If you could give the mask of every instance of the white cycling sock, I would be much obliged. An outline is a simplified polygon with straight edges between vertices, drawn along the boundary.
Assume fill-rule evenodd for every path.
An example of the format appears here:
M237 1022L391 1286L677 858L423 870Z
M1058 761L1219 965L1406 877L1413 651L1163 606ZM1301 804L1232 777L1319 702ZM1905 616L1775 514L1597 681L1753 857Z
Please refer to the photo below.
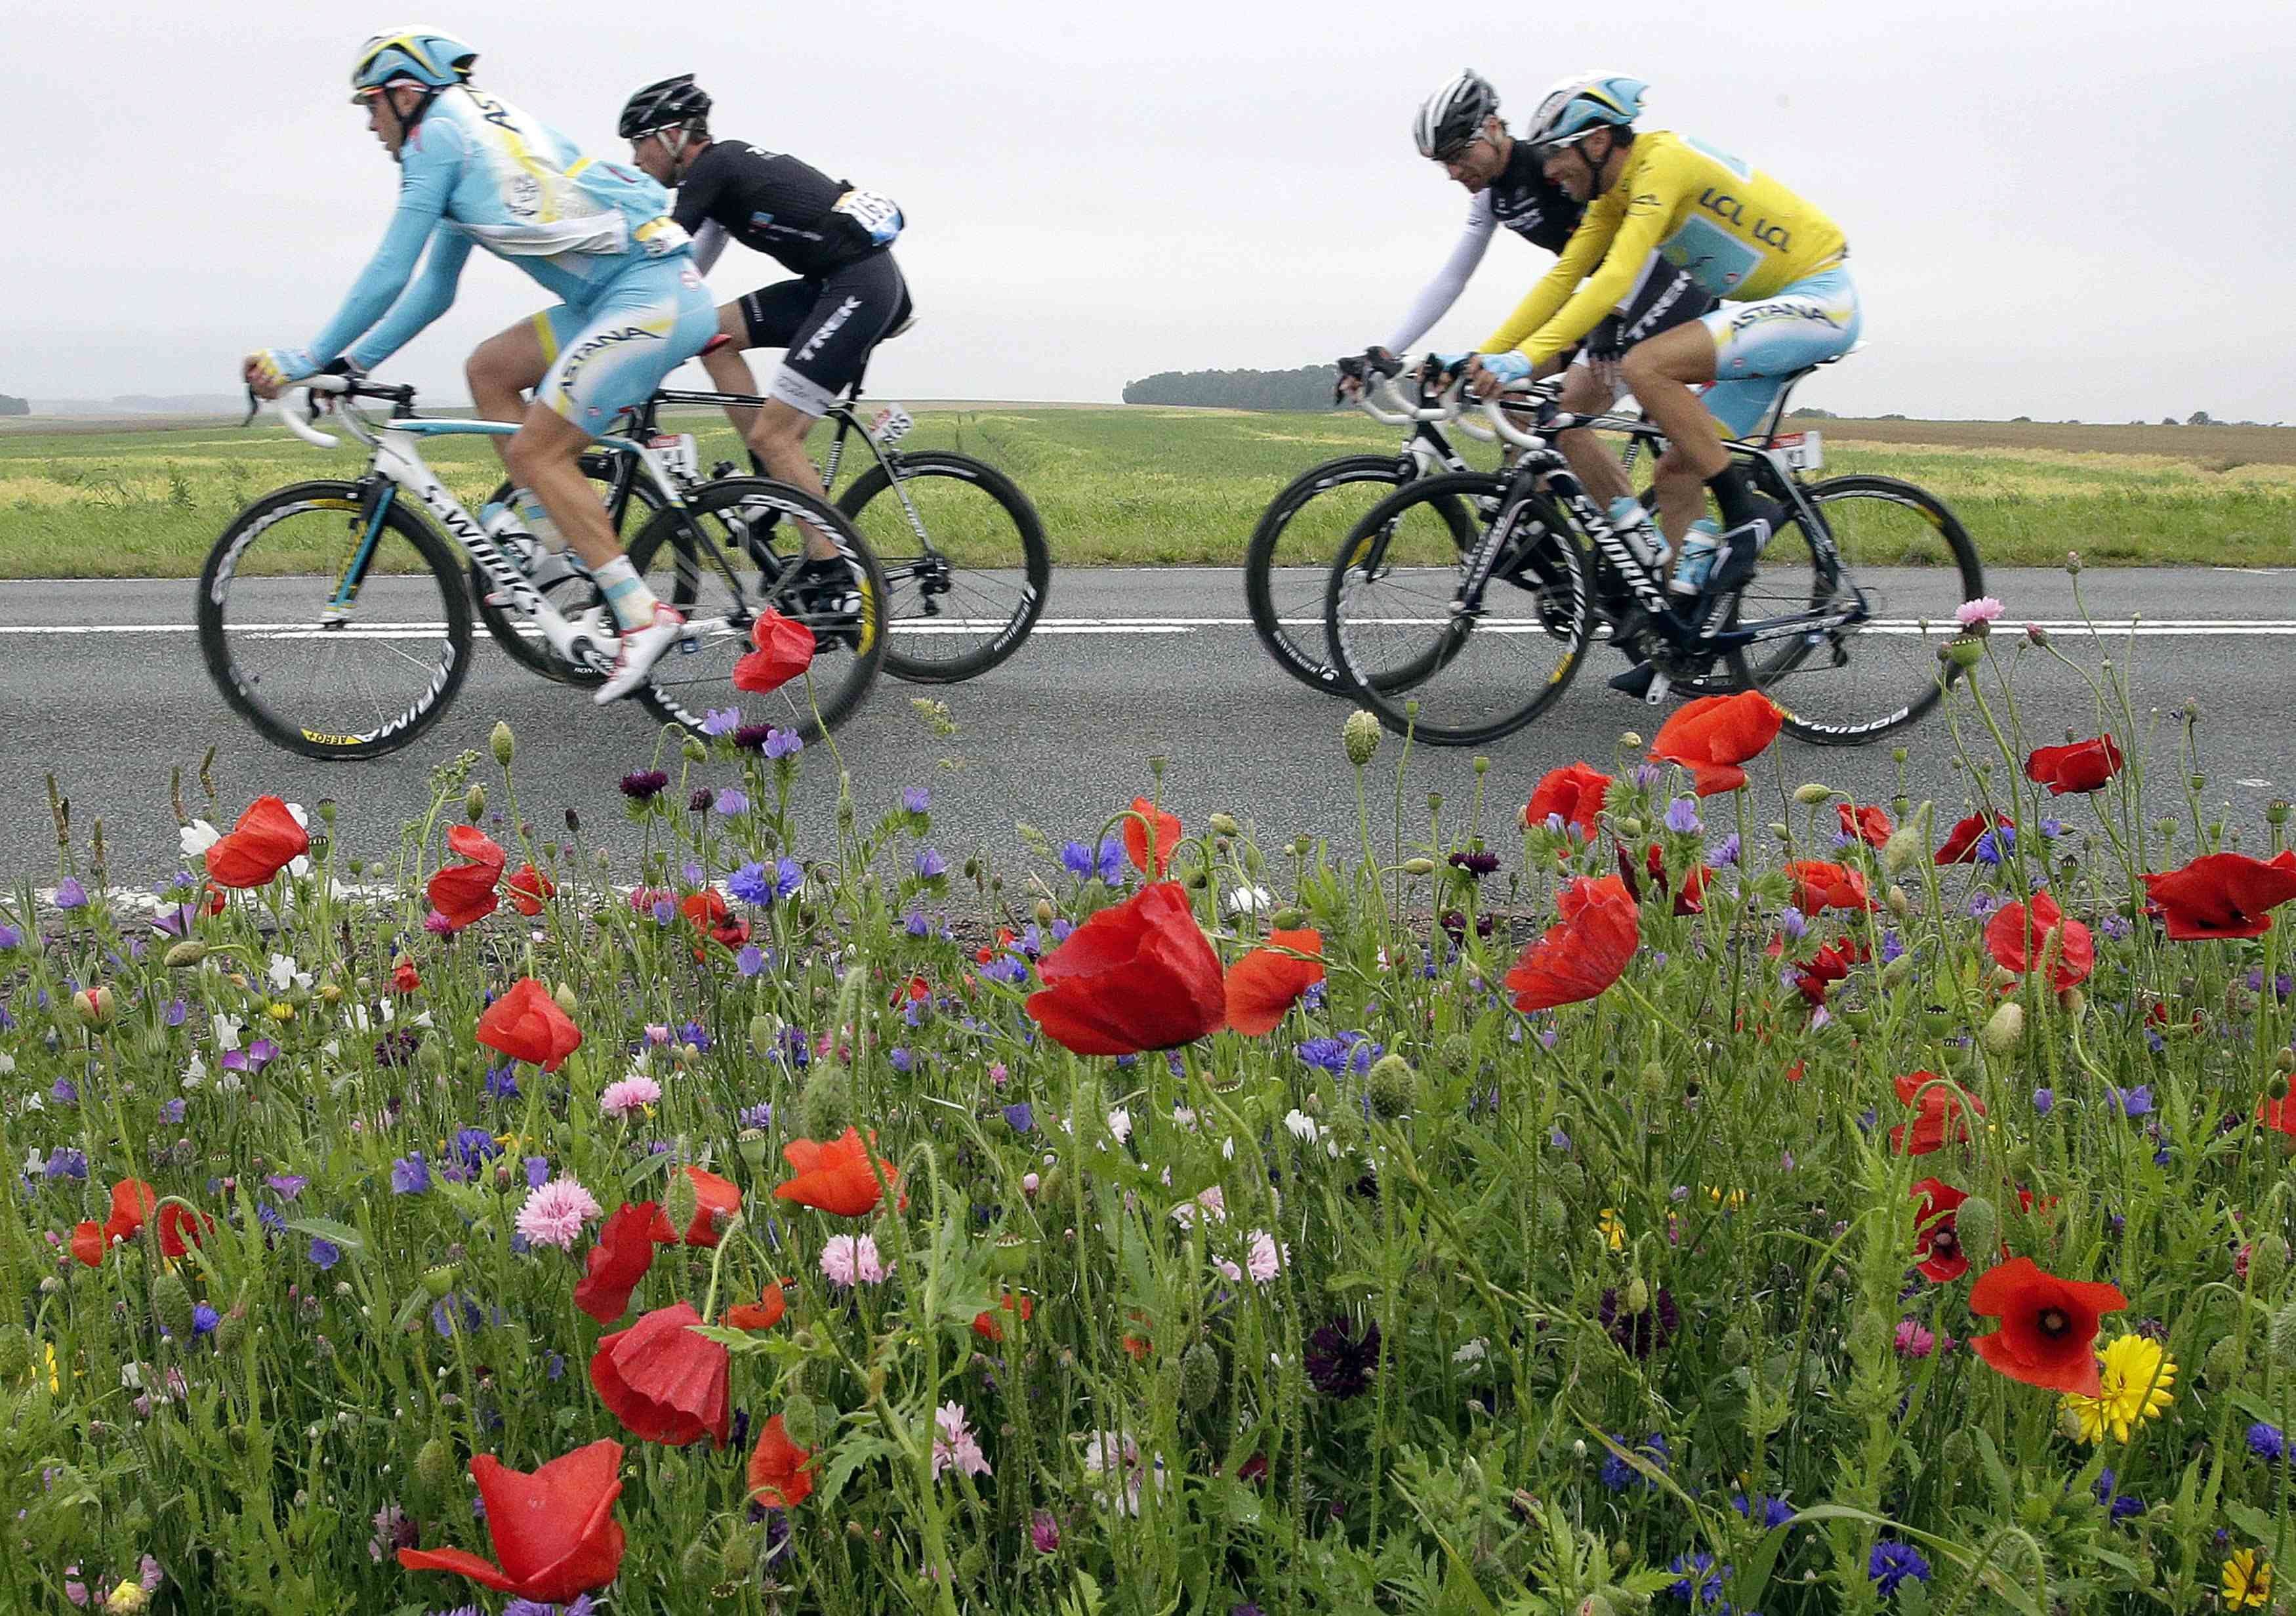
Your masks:
M619 628L626 631L645 627L653 620L658 601L643 579L635 571L626 555L618 555L613 561L595 570L593 575Z

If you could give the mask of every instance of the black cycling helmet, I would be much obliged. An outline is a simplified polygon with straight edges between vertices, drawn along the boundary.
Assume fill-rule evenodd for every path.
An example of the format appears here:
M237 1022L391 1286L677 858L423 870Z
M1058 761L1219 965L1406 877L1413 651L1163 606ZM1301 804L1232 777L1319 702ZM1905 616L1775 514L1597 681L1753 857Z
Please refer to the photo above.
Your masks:
M1434 160L1447 160L1465 146L1480 130L1485 121L1499 109L1499 96L1491 85L1473 70L1466 70L1423 103L1414 119L1414 134L1420 154Z
M632 95L620 113L617 133L624 139L635 139L655 129L704 121L712 105L711 98L695 84L693 74L685 74L647 85Z

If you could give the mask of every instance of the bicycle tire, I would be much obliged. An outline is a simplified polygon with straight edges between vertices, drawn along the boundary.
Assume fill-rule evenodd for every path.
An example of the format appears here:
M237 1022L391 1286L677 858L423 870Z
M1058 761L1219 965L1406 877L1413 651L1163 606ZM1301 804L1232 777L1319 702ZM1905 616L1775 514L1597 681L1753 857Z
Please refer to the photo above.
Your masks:
M887 585L878 559L840 512L804 490L765 479L732 477L714 480L688 496L685 506L661 510L634 539L628 553L633 568L697 626L694 653L709 658L700 669L686 669L687 652L668 652L635 695L658 719L701 734L709 712L731 703L744 724L767 723L811 742L848 717L866 694L882 666L887 636L883 629ZM852 566L861 610L850 619L817 612L796 599L785 578L801 550L792 531L785 555L772 542L783 517L803 520L832 541ZM815 669L768 694L737 691L730 683L734 662L751 649L750 627L767 607L816 630ZM726 566L741 578L741 596L734 600L725 570L695 557L683 517L705 527L725 549L740 556ZM667 554L668 577L654 576Z
M339 512L355 518L365 509L364 491L357 482L323 479L286 486L258 499L235 516L212 547L199 578L195 616L203 661L227 703L275 745L322 761L365 759L389 755L414 741L447 710L461 687L472 660L472 628L460 554L396 498L384 511L381 526L405 541L435 581L441 611L442 654L438 667L416 699L369 730L291 719L262 700L261 687L275 683L316 699L318 681L272 677L246 666L234 648L229 602L246 549L266 531L300 511ZM322 627L250 632L249 641L324 640L342 633L345 647L359 639L347 621ZM417 583L398 589L391 609L408 610L429 595ZM280 604L255 605L251 587L241 595L257 611L277 611Z
M1985 594L1982 562L1965 529L1949 508L1927 491L1895 478L1859 474L1834 478L1805 487L1802 494L1824 514L1848 577L1871 601L1876 631L1827 635L1824 666L1812 665L1820 648L1799 637L1775 642L1775 652L1733 648L1727 657L1740 684L1768 692L1784 714L1786 732L1814 745L1866 745L1926 716L1959 669L1937 657L1937 648L1960 632L1952 608ZM1809 568L1807 589L1787 583L1769 595L1770 603L1791 611L1820 608L1838 594L1819 564L1802 514L1797 511L1772 541L1764 562L1792 572ZM1869 647L1868 663L1887 661L1888 670L1876 677L1896 693L1911 693L1877 717L1842 722L1814 712L1815 701L1856 680L1826 683L1824 676L1856 667L1858 645ZM1882 507L1915 513L1921 525L1896 522L1885 531L1877 520ZM1923 606L1910 618L1886 617L1891 607L1919 592ZM1733 620L1746 614L1745 601L1760 586L1759 573L1740 594ZM1914 576L1938 584L1934 590L1918 591L1910 585ZM1886 566L1909 576L1906 585L1878 571ZM1874 518L1849 519L1851 509L1866 509ZM1903 644L1900 654L1885 655L1882 647ZM1871 500L1875 505L1853 507L1848 502ZM1939 562L1949 557L1951 577Z
M1320 595L1328 576L1328 567L1296 570L1315 572L1314 615L1304 627L1296 621L1300 611L1278 599L1275 564L1275 552L1296 518L1313 500L1334 488L1379 481L1398 488L1411 480L1398 470L1396 456L1363 455L1337 457L1300 472L1271 500L1259 517L1248 545L1243 571L1247 605L1255 635L1270 657L1288 674L1311 688L1341 696L1349 693L1348 682L1325 654Z
M909 524L911 510L897 496L889 503L894 517L879 531L863 527L866 507L894 487L882 462L873 465L840 495L836 504L873 551L891 588L883 671L906 681L933 685L970 679L1001 665L1023 645L1042 613L1048 595L1052 560L1040 518L1026 494L1004 474L980 461L953 451L926 450L896 455L905 491L914 483L948 479L979 489L1010 519L1019 542L1020 579L991 581L990 573L1013 569L957 566L928 542L932 557L914 552L918 536ZM922 592L935 559L941 562L947 595L980 602L988 608L964 620L980 622L984 636L969 650L947 658L906 653L898 648L902 625L939 616L939 595ZM937 630L931 638L953 637ZM928 637L913 629L910 639Z
M1411 564L1414 551L1438 552L1447 542L1464 554L1476 541L1457 538L1456 513L1479 501L1504 496L1513 483L1509 476L1470 472L1419 479L1391 494L1359 521L1332 564L1325 595L1326 652L1359 699L1389 730L1441 746L1480 746L1516 732L1538 718L1566 691L1592 642L1594 619L1587 558L1574 531L1550 501L1535 493L1503 507L1495 520L1538 523L1538 533L1507 540L1516 556L1487 587L1483 617L1452 616L1448 602L1456 592L1459 562ZM1415 533L1397 565L1388 565L1389 551L1414 508L1435 504L1441 527ZM1431 681L1462 669L1462 659L1479 640L1495 647L1443 693L1441 711L1432 704ZM1368 602L1368 588L1404 570L1413 573L1392 595ZM1541 677L1525 677L1542 653L1528 648L1560 643L1562 648ZM1500 693L1479 702L1480 713L1456 718L1477 689ZM1393 644L1410 645L1434 630L1428 650L1398 655ZM1524 689L1530 693L1520 705L1508 705Z
M560 657L543 636L521 632L521 619L517 613L488 603L493 584L473 561L468 570L477 617L499 647L516 662L542 677L570 685L593 687L603 682L605 675L592 668L571 663ZM570 619L603 603L594 585L586 578L568 580L550 593L551 604ZM660 508L659 495L642 477L633 483L616 531L627 540L633 512L639 513L639 529ZM609 482L613 475L615 456L594 449L582 455L583 472L594 482ZM507 502L514 486L506 478L489 495L489 502Z

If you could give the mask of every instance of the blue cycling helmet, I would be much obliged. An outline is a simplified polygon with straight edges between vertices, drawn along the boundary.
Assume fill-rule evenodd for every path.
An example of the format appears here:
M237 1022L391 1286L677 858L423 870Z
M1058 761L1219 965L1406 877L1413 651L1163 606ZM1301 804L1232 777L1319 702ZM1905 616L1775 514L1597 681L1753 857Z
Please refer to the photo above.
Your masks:
M458 86L467 79L478 51L452 36L434 29L416 26L373 36L359 48L350 76L355 91L373 91L393 80L412 80L435 92Z
M1593 73L1574 76L1556 83L1543 97L1521 138L1534 148L1566 144L1601 126L1629 127L1643 111L1642 94L1649 86L1643 81L1620 74Z

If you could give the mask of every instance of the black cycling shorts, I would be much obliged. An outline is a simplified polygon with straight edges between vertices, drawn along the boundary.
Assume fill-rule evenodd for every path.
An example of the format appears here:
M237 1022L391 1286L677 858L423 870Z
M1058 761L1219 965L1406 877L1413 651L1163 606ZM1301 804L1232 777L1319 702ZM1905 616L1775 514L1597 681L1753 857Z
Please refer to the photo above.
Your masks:
M783 360L768 390L768 395L816 418L860 376L873 345L914 313L905 281L890 251L878 251L819 276L783 281L755 290L738 299L748 330L746 347L785 349Z
M1715 306L1715 300L1691 279L1654 252L1618 309L1604 317L1587 336L1583 351L1593 361L1613 361L1636 344L1669 329L1697 320Z

